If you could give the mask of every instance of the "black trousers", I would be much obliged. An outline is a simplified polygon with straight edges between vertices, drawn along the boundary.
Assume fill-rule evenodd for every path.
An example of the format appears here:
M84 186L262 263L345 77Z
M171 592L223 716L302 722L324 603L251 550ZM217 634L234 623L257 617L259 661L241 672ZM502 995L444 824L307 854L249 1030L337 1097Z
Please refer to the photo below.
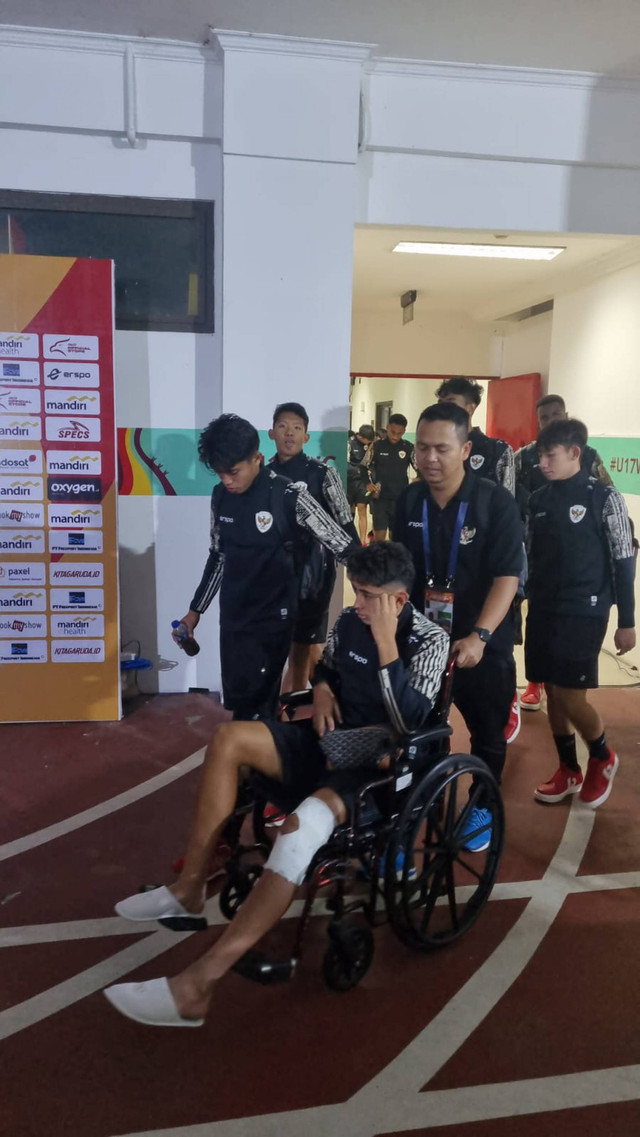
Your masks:
M225 708L232 710L234 720L275 719L283 671L289 652L292 635L292 621L284 621L281 625L272 628L237 631L228 627L220 627L220 644L223 697Z
M455 670L453 690L453 701L463 717L470 734L471 752L486 763L499 785L506 756L506 745L504 731L508 721L516 683L514 656L491 651L487 648L480 663L474 668Z

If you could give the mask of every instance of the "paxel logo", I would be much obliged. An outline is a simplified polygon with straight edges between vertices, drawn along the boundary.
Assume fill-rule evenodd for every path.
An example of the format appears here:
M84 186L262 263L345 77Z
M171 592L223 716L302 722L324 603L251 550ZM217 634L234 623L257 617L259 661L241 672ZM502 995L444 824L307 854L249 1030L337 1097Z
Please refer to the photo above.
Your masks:
M98 502L102 500L102 484L100 478L78 478L59 476L47 477L47 495L49 500L53 502L84 501L94 501Z

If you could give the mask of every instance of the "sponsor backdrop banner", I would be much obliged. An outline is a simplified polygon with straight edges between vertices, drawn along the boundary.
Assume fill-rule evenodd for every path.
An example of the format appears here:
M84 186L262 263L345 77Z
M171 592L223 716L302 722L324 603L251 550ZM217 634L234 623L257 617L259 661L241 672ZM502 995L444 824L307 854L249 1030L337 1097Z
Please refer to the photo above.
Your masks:
M113 364L113 265L106 260L0 255L0 722L114 720L121 715L120 698L116 503L117 499Z
M168 429L118 428L119 494L125 496L167 495L172 496L209 496L218 479L199 462L197 445L201 430L166 428ZM334 430L309 432L310 438L304 449L307 454L337 468L344 482L346 475L347 432ZM259 431L261 451L267 461L275 454L275 444L268 438L268 431ZM84 466L85 473L95 472Z

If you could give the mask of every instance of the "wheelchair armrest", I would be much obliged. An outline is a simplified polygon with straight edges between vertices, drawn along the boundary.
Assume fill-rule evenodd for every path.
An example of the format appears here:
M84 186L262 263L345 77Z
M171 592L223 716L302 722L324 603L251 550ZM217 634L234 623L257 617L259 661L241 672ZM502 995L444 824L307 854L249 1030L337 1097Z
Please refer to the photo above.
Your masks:
M402 742L402 748L405 753L413 745L420 745L430 742L449 737L453 734L453 728L447 723L443 723L424 730L407 735Z

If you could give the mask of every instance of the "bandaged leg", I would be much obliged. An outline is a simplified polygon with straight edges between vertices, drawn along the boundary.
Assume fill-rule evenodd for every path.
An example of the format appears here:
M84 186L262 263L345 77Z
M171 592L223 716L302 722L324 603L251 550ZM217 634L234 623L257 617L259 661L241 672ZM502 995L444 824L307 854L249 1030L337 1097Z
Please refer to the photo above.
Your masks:
M283 830L278 836L265 867L296 886L303 882L308 867L316 853L328 840L336 824L336 818L331 808L317 797L309 797L302 802L291 816L298 820L298 827L292 831L286 831L286 822Z

